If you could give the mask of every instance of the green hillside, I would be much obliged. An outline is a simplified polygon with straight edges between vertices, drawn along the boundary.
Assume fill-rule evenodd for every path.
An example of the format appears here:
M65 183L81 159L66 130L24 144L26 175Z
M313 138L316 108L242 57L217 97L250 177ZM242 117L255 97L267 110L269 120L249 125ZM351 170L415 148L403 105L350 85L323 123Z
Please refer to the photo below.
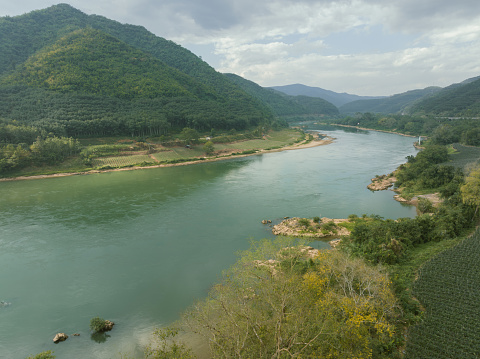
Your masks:
M246 108L255 112L258 105L251 97L230 82L210 66L188 50L173 42L154 35L143 27L139 26L124 24L96 15L87 15L67 4L59 4L46 9L34 11L17 17L5 17L0 19L0 74L12 70L15 66L24 62L39 49L52 44L69 33L84 28L91 28L100 30L152 56L211 87L211 91L217 92L219 97L226 101L235 99L242 103L241 108Z
M277 116L310 115L338 115L338 109L334 105L327 101L320 98L304 96L291 96L269 88L264 88L253 82L234 74L224 74L227 78L240 87L248 93L267 105Z
M480 79L476 78L477 79L467 80L460 84L453 85L446 88L441 91L434 96L417 103L410 108L410 113L421 114L428 114L455 117L476 117L480 116Z
M384 98L376 99L370 99L353 101L341 106L339 109L342 114L351 114L359 112L366 112L391 114L404 112L417 101L423 98L431 96L442 89L438 87L430 87L420 90L414 90Z
M63 92L78 92L129 99L137 97L155 98L160 97L179 97L184 96L205 98L209 97L214 98L215 94L206 87L191 77L166 65L153 57L122 42L115 38L100 31L91 29L81 29L73 32L62 38L52 45L48 46L37 52L11 74L0 80L0 85L21 85Z
M84 14L65 3L19 16L0 18L0 123L13 123L17 126L35 126L40 130L60 136L86 136L120 134L127 135L170 133L189 126L198 130L223 129L235 129L240 130L259 125L270 125L275 117L269 108L227 79L191 52L172 42L156 36L140 26L124 25L100 16Z

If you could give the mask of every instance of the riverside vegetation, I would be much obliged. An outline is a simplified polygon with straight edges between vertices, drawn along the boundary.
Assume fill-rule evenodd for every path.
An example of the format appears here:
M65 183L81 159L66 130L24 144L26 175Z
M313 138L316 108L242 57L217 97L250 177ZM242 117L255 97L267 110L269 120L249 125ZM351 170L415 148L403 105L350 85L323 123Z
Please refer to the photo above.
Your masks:
M404 356L410 358L452 357L473 358L478 354L472 345L479 340L476 320L464 320L475 302L476 285L475 265L478 254L478 233L463 240L472 229L477 218L476 208L480 202L480 196L472 191L480 176L476 170L467 175L455 168L447 169L449 156L446 147L431 145L396 170L399 190L411 195L413 190L422 192L439 191L443 199L439 207L430 207L415 218L403 218L396 221L384 219L377 215L349 216L351 234L343 237L340 245L334 251L319 251L313 255L303 247L305 242L282 237L273 242L265 240L254 244L224 276L224 280L212 289L207 299L198 303L185 313L177 327L202 336L208 340L211 356L216 357L274 357L395 358ZM193 357L195 351L182 346L182 356L178 354L179 342L172 336L177 356L170 356L168 347L163 346L162 356L150 352L151 358L170 357ZM464 326L466 335L461 330L454 340L446 340L446 335L459 326ZM306 226L320 222L320 218L296 220ZM450 281L444 283L444 267L449 267ZM456 303L454 315L445 314L451 303ZM443 337L442 347L420 343L433 343ZM440 290L446 286L451 287L447 296ZM458 277L465 269L469 274ZM420 279L415 280L420 270Z
M211 131L202 138L199 132L190 128L185 128L179 134L167 136L142 138L116 137L111 137L80 139L51 137L37 137L32 144L24 143L7 145L0 149L0 177L12 177L71 172L85 172L93 170L107 170L130 167L164 165L252 154L263 151L274 150L300 143L307 143L313 140L313 136L294 129L270 130L258 128L240 133L233 131L224 132L216 131Z

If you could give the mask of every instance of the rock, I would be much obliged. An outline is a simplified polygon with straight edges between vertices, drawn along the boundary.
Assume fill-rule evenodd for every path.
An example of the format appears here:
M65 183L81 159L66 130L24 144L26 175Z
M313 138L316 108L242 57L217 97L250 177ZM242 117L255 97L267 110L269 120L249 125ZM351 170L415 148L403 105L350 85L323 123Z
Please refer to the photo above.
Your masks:
M272 223L272 221L270 220L262 220L261 223L264 224Z
M341 240L342 239L335 239L337 240L333 240L328 243L330 244L332 248L335 248L340 244Z
M78 333L74 333L73 336L80 336L80 334Z
M391 175L383 175L372 179L371 181L372 183L367 186L367 188L373 191L378 191L385 190L391 187L396 182L396 178Z
M105 324L104 331L110 331L112 330L115 323L108 320L105 320Z
M64 333L57 333L54 338L53 341L55 343L57 343L65 341L68 337L69 336Z

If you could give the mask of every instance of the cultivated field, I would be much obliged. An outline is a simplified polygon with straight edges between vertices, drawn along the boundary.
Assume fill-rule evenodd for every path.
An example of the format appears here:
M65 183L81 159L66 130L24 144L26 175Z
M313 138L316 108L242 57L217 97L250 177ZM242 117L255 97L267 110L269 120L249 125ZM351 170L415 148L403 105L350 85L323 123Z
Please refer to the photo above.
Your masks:
M480 148L476 147L466 146L459 144L453 144L452 147L456 152L451 155L451 162L447 163L459 168L466 169L477 164L478 165L480 161Z
M480 229L473 236L466 239L458 245L443 252L425 264L420 271L418 279L413 288L413 294L420 302L427 312L424 322L411 328L409 331L405 358L409 359L454 358L471 359L480 357L480 250Z

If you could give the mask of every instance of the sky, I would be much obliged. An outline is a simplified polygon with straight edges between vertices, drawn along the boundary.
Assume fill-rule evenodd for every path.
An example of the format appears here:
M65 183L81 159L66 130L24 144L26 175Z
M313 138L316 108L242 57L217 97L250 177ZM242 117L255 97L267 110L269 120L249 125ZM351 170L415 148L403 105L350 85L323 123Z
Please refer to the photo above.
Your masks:
M480 1L476 0L271 0L70 0L64 2L88 14L96 14L124 23L140 25L156 35L173 41L188 49L222 73L234 73L265 87L300 83L305 85L358 95L385 96L430 86L446 86L480 75ZM0 16L15 16L60 3L50 0L0 0Z

